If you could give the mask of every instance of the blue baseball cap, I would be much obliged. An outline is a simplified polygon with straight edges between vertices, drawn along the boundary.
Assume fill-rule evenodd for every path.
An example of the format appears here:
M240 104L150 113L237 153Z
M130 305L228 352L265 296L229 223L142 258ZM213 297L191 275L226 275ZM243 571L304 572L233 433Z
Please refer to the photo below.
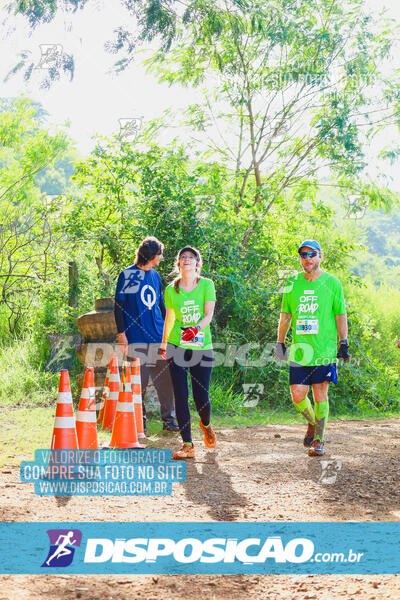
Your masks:
M319 251L320 253L321 251L321 247L319 243L315 240L304 240L300 245L298 249L298 253L303 247L307 247L306 246Z

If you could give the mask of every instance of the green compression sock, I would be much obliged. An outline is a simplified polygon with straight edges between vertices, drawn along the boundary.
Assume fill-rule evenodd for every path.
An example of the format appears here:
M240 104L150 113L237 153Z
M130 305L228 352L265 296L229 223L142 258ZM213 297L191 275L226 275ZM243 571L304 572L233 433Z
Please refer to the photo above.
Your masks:
M315 417L313 409L309 398L306 395L306 398L302 401L298 403L294 403L294 405L298 411L302 414L311 425L315 425Z
M329 411L329 405L328 400L320 402L315 402L315 431L314 438L322 442L324 438L325 428L327 423Z

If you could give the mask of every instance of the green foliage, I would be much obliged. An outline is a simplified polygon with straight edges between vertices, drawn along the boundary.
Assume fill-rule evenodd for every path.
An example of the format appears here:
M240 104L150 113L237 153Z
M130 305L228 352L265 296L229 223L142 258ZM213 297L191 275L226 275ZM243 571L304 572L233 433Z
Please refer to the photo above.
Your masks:
M71 148L66 150L61 157L56 159L53 164L42 170L37 176L36 181L40 188L41 192L47 195L57 196L61 196L65 190L69 187L71 178L74 173L74 162L78 159L76 151Z
M380 16L375 19L366 12L363 0L345 0L333 2L329 0L279 0L275 2L254 2L231 0L219 4L208 0L191 0L185 4L177 0L125 0L121 2L130 13L135 32L129 22L116 28L114 40L105 45L111 53L122 53L114 68L118 71L128 68L135 59L138 46L158 40L159 48L146 63L163 80L172 85L197 86L206 82L204 105L188 106L186 123L193 130L208 134L207 149L220 162L228 166L235 181L236 207L247 201L245 191L252 181L254 203L264 201L268 210L286 188L293 189L304 182L315 183L321 168L326 167L344 184L352 180L352 187L363 184L361 176L366 170L365 147L374 135L391 125L399 125L398 108L400 81L397 73L388 78L382 70L382 62L389 57L397 32L394 22ZM59 8L53 0L30 0L13 4L12 12L25 16L32 27L51 21ZM47 86L63 72L73 72L73 58L60 52L48 68ZM26 50L12 72L24 69L26 79L30 78L34 67ZM385 207L389 194L375 194L373 190L365 190L371 201ZM85 8L86 0L68 0L65 5L69 10ZM395 159L397 148L384 150L384 156Z
M2 406L22 407L27 406L46 406L53 403L56 397L59 375L44 371L38 366L37 355L37 348L32 337L28 335L24 340L13 340L12 346L0 346L0 402Z
M42 116L39 108L24 97L9 101L2 100L3 110L0 114L0 213L0 302L7 307L9 330L16 333L21 326L23 317L27 312L33 299L56 269L61 244L56 242L47 204L37 182L37 177L44 168L51 166L59 155L67 150L68 141L64 133L50 134L47 130L40 127Z
M375 194L372 186L363 186L361 176L366 166L364 146L376 132L391 123L397 123L395 90L396 82L382 82L381 61L388 56L395 33L387 22L377 22L364 13L361 0L349 0L334 3L320 0L316 2L283 2L262 4L229 2L222 7L207 2L202 4L205 19L201 23L193 18L199 3L193 2L189 11L191 18L186 20L180 30L182 36L167 53L162 49L154 53L145 63L160 79L172 85L196 86L207 83L203 91L205 102L187 107L185 125L208 136L208 152L229 167L236 180L237 205L242 207L247 186L253 185L254 203L264 203L268 211L284 189L316 183L319 170L326 165L343 186L366 188L363 193L380 206L385 205L391 194ZM369 132L367 141L364 133L366 126ZM388 84L392 91L390 98L387 92ZM211 77L214 85L207 85Z
M204 257L204 274L213 278L217 286L218 298L213 326L214 338L219 344L250 345L246 357L256 363L245 366L237 362L215 368L213 390L217 412L239 413L248 410L243 404L243 383L259 383L265 388L257 410L290 409L291 403L288 391L288 372L271 361L271 350L275 340L283 282L289 271L298 270L297 247L302 238L316 237L323 242L325 268L343 279L347 297L356 299L363 289L360 280L351 273L354 253L360 252L360 244L354 240L353 230L344 230L337 221L336 211L320 199L315 184L307 183L281 195L269 210L253 203L254 186L250 186L238 210L231 174L224 165L189 160L180 146L138 148L116 139L102 143L88 160L77 165L74 181L76 190L67 197L64 227L71 239L76 257L80 257L81 291L80 309L85 304L90 308L103 275L110 285L104 292L112 293L118 271L133 261L133 252L144 235L154 234L165 243L165 261L159 266L164 283L168 283L176 251L188 242L199 248ZM354 363L338 389L332 392L333 409L340 412L344 407L355 410L376 405L378 384L382 410L393 409L398 394L393 391L393 377L380 352L375 356L359 313L359 301L350 312L355 357L363 356L363 361ZM94 272L95 258L101 259L102 274ZM376 376L382 371L386 377Z
M399 291L378 289L367 278L359 279L354 256L361 256L363 236L384 261L390 252L397 261L397 244L378 245L390 224L381 216L365 234L339 210L339 205L320 193L316 179L306 179L279 192L275 185L260 187L250 180L238 197L239 178L226 164L200 158L195 161L176 143L161 148L152 141L153 122L133 144L120 138L101 139L91 156L75 164L70 188L68 181L71 153L65 138L51 136L39 126L38 115L30 105L17 103L3 111L0 132L4 140L1 159L8 168L0 180L8 203L3 206L2 235L16 243L16 266L8 280L25 274L35 281L33 291L26 288L17 296L23 303L24 311L20 316L20 328L11 333L6 324L12 312L8 303L0 303L0 332L7 332L1 358L0 383L5 387L2 402L9 402L11 392L16 403L50 403L58 377L42 371L49 354L46 333L76 333L75 315L92 310L96 297L113 294L117 273L133 261L135 249L144 236L154 234L165 244L165 259L159 270L166 285L178 249L189 243L199 248L204 258L203 274L215 280L218 299L212 329L223 364L214 369L211 393L216 414L260 417L291 410L287 370L271 360L284 282L289 272L299 269L297 250L299 242L307 237L320 239L324 252L324 267L343 281L349 311L351 363L342 367L339 386L331 388L332 412L397 411L400 394L397 385L398 352L395 345L400 325L397 308L400 300ZM47 160L61 184L63 197L43 197L39 172ZM68 261L75 261L78 269L77 308L69 307ZM243 385L256 383L264 387L258 405L250 409L244 401ZM220 345L240 349L241 359L231 361ZM389 197L390 192L369 186L370 197ZM1 246L0 265L8 263L7 245ZM39 225L44 222L50 235L46 239ZM388 216L391 222L393 238L397 220ZM17 271L24 263L26 271Z
M342 231L347 239L358 240L359 246L353 253L353 261L347 265L353 277L371 282L377 287L399 289L400 283L400 246L399 242L400 226L400 211L398 207L398 194L386 189L375 189L375 193L386 198L380 205L386 204L385 210L373 210L368 197L359 195L339 197L336 192L327 192L325 188L319 191L318 196L321 202L328 205L335 214L335 222Z

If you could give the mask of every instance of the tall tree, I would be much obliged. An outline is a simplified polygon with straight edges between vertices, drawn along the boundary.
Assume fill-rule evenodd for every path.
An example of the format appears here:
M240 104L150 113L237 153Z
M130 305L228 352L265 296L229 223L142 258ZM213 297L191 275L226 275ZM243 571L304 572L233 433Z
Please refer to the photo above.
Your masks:
M0 296L0 304L7 305L10 331L15 331L23 314L27 311L35 295L57 267L57 257L53 252L53 230L48 216L51 206L47 204L36 181L37 175L54 161L69 145L64 133L60 132L53 135L40 126L41 117L37 107L27 99L22 98L11 101L5 100L0 103L3 109L0 113Z
M205 104L189 106L187 124L205 132L213 126L210 148L236 172L237 210L243 205L249 181L255 181L254 203L268 212L282 191L297 185L314 186L321 171L333 173L339 186L360 198L362 205L376 191L362 175L366 167L364 147L381 127L399 123L398 99L399 80L386 81L381 71L382 61L389 56L394 33L389 21L375 21L365 12L364 0L280 0L273 2L242 0L228 0L218 3L207 0L120 0L132 16L132 23L116 28L114 40L106 44L107 50L121 55L115 65L116 70L124 70L134 60L138 46L158 40L159 49L147 64L158 72L159 78L173 84L198 86L204 83L207 87ZM10 10L25 15L33 27L53 19L59 7L54 0L25 0L11 3ZM64 7L71 10L84 8L87 0L65 0Z
M316 184L320 171L329 169L341 186L366 195L373 192L362 177L367 165L363 149L381 125L399 124L399 114L393 101L388 101L387 85L381 72L382 60L389 56L393 33L388 28L380 30L368 15L363 14L363 0L323 0L298 2L291 0L283 2L246 6L231 14L232 3L225 1L225 9L217 9L219 30L195 23L185 29L185 41L178 41L167 54L161 48L146 63L158 74L161 81L196 86L205 83L205 103L188 107L188 123L199 130L212 132L209 148L219 154L220 158L235 168L238 194L237 208L242 205L250 178L254 178L256 187L254 201L268 211L285 188Z

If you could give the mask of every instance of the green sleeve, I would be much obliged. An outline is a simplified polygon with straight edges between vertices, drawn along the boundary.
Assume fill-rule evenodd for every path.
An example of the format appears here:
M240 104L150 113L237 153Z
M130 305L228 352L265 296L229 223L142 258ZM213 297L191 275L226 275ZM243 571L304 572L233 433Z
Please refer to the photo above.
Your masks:
M290 313L291 315L292 311L290 307L289 296L287 293L286 293L284 293L282 299L282 300L281 312Z
M165 291L165 304L166 308L173 309L173 304L171 294L173 287L168 285Z
M215 288L213 281L209 279L206 280L207 284L205 291L205 301L216 301L216 297Z
M339 280L337 280L337 284L334 289L333 309L333 313L337 315L346 314L346 309L344 297L343 290L342 286Z

